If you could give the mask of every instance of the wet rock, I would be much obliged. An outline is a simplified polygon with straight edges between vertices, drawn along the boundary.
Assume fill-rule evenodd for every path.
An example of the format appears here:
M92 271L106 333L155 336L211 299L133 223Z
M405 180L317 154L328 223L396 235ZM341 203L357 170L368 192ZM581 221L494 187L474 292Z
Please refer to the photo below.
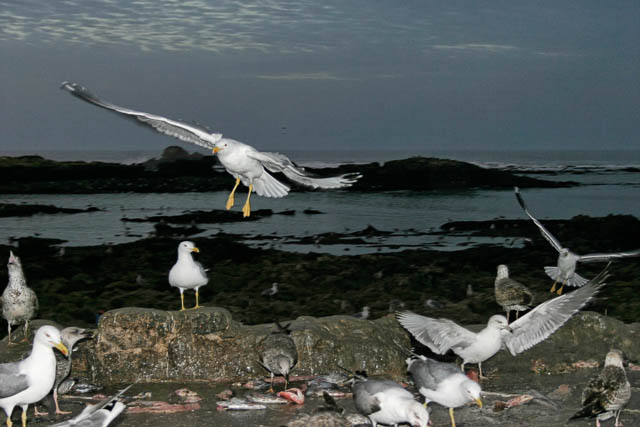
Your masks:
M233 320L227 309L211 307L181 312L129 307L106 312L102 317L94 340L74 354L74 371L100 384L115 384L132 381L152 382L159 381L179 382L194 381L226 382L241 381L266 375L266 371L259 364L258 350L263 342L272 332L273 324L247 326ZM338 371L340 366L354 370L365 370L371 375L380 375L392 378L403 378L405 373L404 358L395 345L389 344L395 341L406 347L409 343L407 335L391 315L372 321L356 319L349 316L337 316L318 318L304 316L292 321L289 327L300 357L295 372L301 376Z

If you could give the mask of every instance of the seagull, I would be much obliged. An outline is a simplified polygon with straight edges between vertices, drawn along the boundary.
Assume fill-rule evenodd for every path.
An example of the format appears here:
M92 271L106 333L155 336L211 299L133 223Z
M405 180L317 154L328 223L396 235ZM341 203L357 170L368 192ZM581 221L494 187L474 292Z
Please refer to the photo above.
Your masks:
M273 384L273 379L275 375L282 375L285 379L285 389L286 391L290 371L296 364L298 360L298 352L294 341L290 335L289 325L283 326L276 322L278 330L269 335L263 342L262 347L263 348L260 354L260 363L264 368L270 372L271 380L270 385L270 391L274 393Z
M200 308L199 301L199 287L204 286L208 283L207 269L204 269L201 264L193 260L191 253L194 252L198 253L199 250L192 241L182 241L178 247L178 259L176 263L169 272L169 282L171 286L179 288L182 306L181 311L185 311L184 302L184 295L183 293L185 289L195 289L196 303L193 309Z
M273 282L271 288L268 288L262 291L261 294L263 296L271 297L275 296L278 292L278 284L277 282Z
M235 184L227 200L226 209L230 210L234 204L234 194L240 182L249 188L248 195L242 210L244 218L250 216L250 198L252 191L261 196L279 198L287 195L290 188L273 177L270 173L281 172L291 181L313 188L331 189L349 187L360 178L361 174L348 174L331 177L315 177L296 165L287 156L277 153L257 151L254 147L232 139L225 138L219 133L212 133L206 128L163 117L118 106L100 99L78 83L62 82L61 87L82 100L137 120L161 133L210 149L217 155L221 164L235 179Z
M456 427L453 409L474 401L482 409L482 401L480 397L481 389L480 385L466 376L453 364L440 362L421 356L416 355L406 360L408 369L419 392L425 396L425 405L432 401L449 408L452 427Z
M619 421L619 417L625 405L629 402L631 395L631 386L623 366L623 354L620 350L612 349L607 353L605 361L605 367L598 376L591 379L582 394L582 409L572 416L569 420L585 417L596 417L596 426L600 427L600 421L609 419L615 416L615 427L622 426Z
M548 300L534 308L525 315L509 325L506 318L500 314L491 316L485 328L477 334L448 319L438 319L426 317L407 311L397 314L398 321L421 343L427 346L436 354L445 354L449 349L462 358L462 371L466 363L478 363L480 376L483 379L481 364L497 353L503 346L507 347L513 356L527 350L548 337L570 319L572 315L589 302L604 285L607 277L607 267L600 274L586 285L573 292Z
M34 317L38 309L38 300L34 291L27 286L20 259L10 251L10 256L7 264L9 276L9 282L2 295L2 315L7 320L8 326L8 345L12 345L11 338L11 326L19 323L25 321L24 336L23 342L28 340L28 332L29 320Z
M429 414L424 406L415 400L412 393L406 390L399 384L393 381L385 380L359 380L353 386L353 395L356 409L371 420L373 427L376 427L378 423L392 425L407 423L413 426L426 427L429 421Z
M352 316L357 318L364 319L368 319L370 315L370 307L368 306L364 306L361 311L353 314Z
M48 325L39 328L36 332L33 343L31 353L24 361L0 364L0 405L7 415L6 427L12 427L11 415L15 406L20 406L22 410L22 427L26 427L28 405L39 401L49 393L54 385L56 369L56 360L52 348L57 348L66 356L69 352L62 342L60 331L55 327Z
M125 404L117 400L119 396L128 390L134 384L132 384L119 392L115 395L107 398L96 404L87 406L82 412L75 417L71 419L55 424L49 427L72 427L76 426L83 427L106 427L126 408Z
M546 274L555 281L550 292L555 292L557 283L560 282L561 286L557 291L558 295L562 294L564 286L579 287L587 283L587 280L575 272L577 262L599 262L608 261L614 258L635 257L640 256L640 249L628 252L606 253L598 253L583 255L576 254L572 252L567 248L562 247L561 243L556 238L529 212L521 195L517 186L515 190L516 197L521 207L538 228L545 239L557 250L559 254L556 267L548 266L544 268Z
M509 277L509 271L506 265L501 264L497 268L497 275L494 283L495 285L494 290L496 301L503 309L506 313L507 323L509 320L509 315L510 311L516 311L516 320L519 316L519 312L529 309L533 302L534 297L531 291L524 285L514 280Z

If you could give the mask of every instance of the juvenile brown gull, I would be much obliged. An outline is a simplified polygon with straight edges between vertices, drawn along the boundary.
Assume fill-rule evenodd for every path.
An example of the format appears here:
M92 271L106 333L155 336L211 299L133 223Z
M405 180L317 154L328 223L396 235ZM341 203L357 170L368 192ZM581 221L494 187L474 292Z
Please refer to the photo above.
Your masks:
M62 341L59 330L52 326L48 325L40 327L35 333L31 354L23 361L0 364L0 404L7 416L6 425L12 427L11 415L15 406L20 406L22 410L22 426L26 427L28 405L39 401L49 393L54 385L56 370L56 360L53 351L53 346L66 355L68 352Z
M11 250L8 264L9 282L2 295L2 315L7 320L8 326L8 345L12 345L11 336L11 326L25 321L24 334L24 341L28 341L28 332L29 320L33 318L38 309L38 300L34 291L28 287L19 257L15 256Z
M631 386L623 366L623 354L620 350L612 349L607 353L605 361L605 367L598 376L591 379L582 394L582 409L572 416L571 420L584 417L596 417L596 426L600 427L600 421L609 419L615 416L615 427L623 425L619 421L619 416L631 397Z
M513 356L532 347L547 338L563 325L581 308L592 299L605 284L607 274L605 269L589 283L573 292L545 301L520 318L509 325L503 315L491 315L486 327L476 334L448 319L438 319L426 317L407 311L397 314L398 321L421 343L430 348L434 353L443 354L450 350L462 358L462 371L466 363L478 363L481 378L482 374L481 364L499 351L505 345Z
M250 197L253 190L260 196L279 198L287 195L290 188L274 178L269 172L280 172L293 182L313 188L330 189L349 187L359 178L360 174L348 174L331 177L315 177L296 165L287 156L277 153L257 151L254 147L232 139L225 138L219 133L212 133L206 128L163 117L118 106L98 98L82 86L75 83L63 82L61 88L68 90L71 94L87 102L137 120L161 133L213 150L223 167L236 179L234 187L227 200L226 209L229 210L234 204L234 194L240 182L249 188L248 195L242 210L244 218L250 215Z
M516 311L516 318L519 318L519 311L526 311L533 303L534 297L531 291L524 285L514 280L509 277L509 271L507 266L502 264L497 267L497 275L494 284L494 290L496 301L503 309L506 313L507 323L509 320L510 311Z
M298 353L295 343L290 335L289 325L283 326L276 322L277 330L269 335L264 341L262 345L262 350L260 354L260 362L262 366L270 372L271 380L270 392L274 392L273 387L273 379L275 375L282 375L285 379L285 391L287 388L289 374L298 361Z
M562 286L556 291L560 296L565 285L573 287L579 287L587 283L587 280L575 272L577 262L601 262L608 261L615 258L634 257L640 256L640 249L628 252L604 253L596 253L584 255L577 254L562 246L558 240L529 212L521 195L518 187L514 187L517 200L524 211L539 229L544 238L558 251L559 255L557 261L557 266L554 267L550 266L544 267L545 273L554 280L551 292L555 292L557 283L560 282Z
M184 289L195 289L196 303L194 309L200 308L199 301L199 288L206 285L208 282L207 270L199 263L193 260L192 252L198 253L199 250L192 241L182 241L178 247L178 258L176 263L170 271L168 280L170 285L179 289L181 298L181 311L185 311L184 302Z

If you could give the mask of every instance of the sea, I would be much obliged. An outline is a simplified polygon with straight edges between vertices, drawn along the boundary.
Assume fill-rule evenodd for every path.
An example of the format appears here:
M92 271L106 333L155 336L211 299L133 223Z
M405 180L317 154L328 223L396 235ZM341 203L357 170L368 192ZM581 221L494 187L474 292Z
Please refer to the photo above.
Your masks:
M510 189L472 189L463 191L429 191L421 192L395 191L372 193L337 191L293 192L281 200L252 196L252 209L272 209L275 213L294 210L295 215L274 215L254 221L218 224L197 224L206 231L190 237L207 237L222 233L236 234L241 241L254 247L274 248L287 251L326 253L344 255L397 251L414 248L441 250L456 250L479 244L521 245L522 241L511 238L480 238L456 233L442 234L440 226L451 221L483 221L497 219L527 219ZM540 219L568 219L577 215L604 216L611 214L627 214L640 217L640 150L596 151L529 150L459 151L434 150L360 151L299 151L282 151L300 165L310 167L327 167L345 164L380 163L417 156L437 157L465 161L484 167L510 171L525 176L555 181L575 181L583 185L575 187L547 189L523 189L522 193L531 212ZM124 222L122 218L142 218L158 215L177 215L197 210L224 209L228 191L219 192L166 194L162 193L76 194L32 194L0 195L0 203L53 205L68 208L98 207L98 212L0 218L0 241L15 244L17 238L31 236L63 240L60 246L110 245L134 241L149 236L155 231L151 222ZM161 151L88 151L0 152L0 156L35 154L54 160L100 161L133 164L160 157ZM325 243L321 236L327 233L356 233L369 227L389 233ZM235 197L238 211L244 201L246 189L240 188ZM308 209L321 212L313 215L302 213ZM229 176L229 191L234 180Z

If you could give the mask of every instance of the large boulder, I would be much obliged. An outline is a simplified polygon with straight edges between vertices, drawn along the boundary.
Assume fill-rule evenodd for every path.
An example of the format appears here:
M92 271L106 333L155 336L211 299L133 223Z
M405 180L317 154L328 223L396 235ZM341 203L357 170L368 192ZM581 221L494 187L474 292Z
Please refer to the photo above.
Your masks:
M74 373L101 384L114 384L139 380L143 382L166 381L170 382L201 381L223 382L240 381L268 374L259 363L258 350L263 340L275 329L274 324L247 326L233 320L227 309L211 307L181 312L129 307L110 311L102 316L95 339L74 353ZM339 371L339 366L354 370L365 370L370 374L400 379L405 375L404 356L393 341L407 349L409 342L408 336L391 315L373 321L363 320L348 316L316 318L304 316L292 321L289 327L299 354L299 360L292 375L309 375Z

